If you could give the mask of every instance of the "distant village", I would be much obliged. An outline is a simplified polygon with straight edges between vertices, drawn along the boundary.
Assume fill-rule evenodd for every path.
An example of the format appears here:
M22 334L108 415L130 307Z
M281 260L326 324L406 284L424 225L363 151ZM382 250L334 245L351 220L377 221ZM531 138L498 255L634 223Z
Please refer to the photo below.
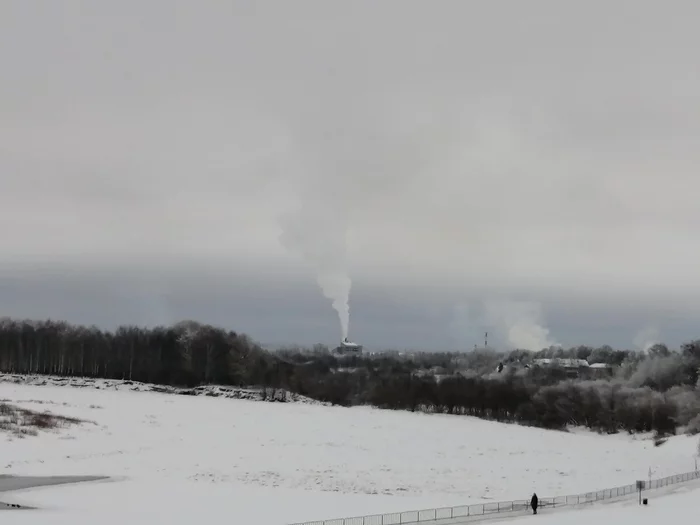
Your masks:
M535 372L539 369L557 369L562 370L566 377L573 379L600 379L612 377L615 366L604 363L590 363L584 359L558 358L537 358L526 362L516 361L500 362L493 372L497 374L511 372L518 372L522 373ZM421 369L414 372L417 377L434 376L438 382L447 377L458 375L469 376L474 371L467 369L451 371L445 367L436 366L429 369Z
M413 362L414 368L411 373L416 377L433 377L439 382L445 378L458 376L469 377L475 374L535 374L553 369L559 371L557 375L561 378L580 379L603 379L613 377L616 365L584 359L557 357L535 357L537 353L514 351L509 354L501 353L488 346L475 347L473 352L464 353L460 352L434 353L391 350L373 351L365 348L361 345L344 340L338 347L330 349L324 345L319 344L310 349L297 349L301 354L318 355L329 355L338 358L351 358L351 362L346 362L339 367L332 367L335 372L354 372L358 363L353 358L381 359L383 357L392 357L404 361Z

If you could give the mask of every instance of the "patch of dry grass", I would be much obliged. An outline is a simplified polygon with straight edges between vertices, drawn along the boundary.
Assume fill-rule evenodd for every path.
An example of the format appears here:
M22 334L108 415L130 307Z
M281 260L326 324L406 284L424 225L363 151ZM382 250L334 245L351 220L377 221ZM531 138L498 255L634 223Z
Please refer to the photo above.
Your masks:
M22 408L4 402L0 404L0 431L8 433L16 437L37 436L40 431L48 431L80 424L86 422L77 418L62 416L46 412L38 412Z

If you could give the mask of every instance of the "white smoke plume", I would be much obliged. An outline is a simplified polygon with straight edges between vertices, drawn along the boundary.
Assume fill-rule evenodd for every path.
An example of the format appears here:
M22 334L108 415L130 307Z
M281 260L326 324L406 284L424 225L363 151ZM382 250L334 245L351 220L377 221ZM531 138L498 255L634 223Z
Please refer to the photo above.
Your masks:
M315 269L318 284L338 314L343 338L348 336L350 319L349 298L351 287L348 258L347 239L353 215L382 204L387 196L394 196L397 190L408 186L419 168L425 168L427 151L433 152L425 143L425 137L420 133L399 132L402 128L396 125L396 118L406 112L386 115L384 99L373 102L354 97L351 111L348 100L333 101L320 105L317 99L310 100L310 107L300 107L299 121L304 123L303 129L294 129L295 147L302 153L298 170L290 169L289 183L299 194L299 205L295 210L278 217L282 232L280 242L287 250L300 256Z
M351 284L347 266L347 247L348 213L339 202L337 206L330 205L327 199L314 199L309 195L303 195L300 207L293 212L282 215L280 221L283 230L280 241L287 250L300 256L314 268L317 278L317 282L323 293L331 302L339 317L342 338L348 337L350 316L349 299Z
M658 328L654 326L647 326L635 334L633 339L633 343L637 349L643 352L647 351L655 344L660 343L660 334Z
M278 218L282 230L281 243L288 250L299 255L315 269L319 286L338 313L343 338L347 337L349 328L349 298L351 283L348 266L347 235L353 219L363 214L382 216L389 198L394 206L399 205L402 194L412 194L428 174L434 175L436 166L441 166L454 141L446 140L445 122L437 121L433 100L428 105L409 96L402 98L393 91L382 96L373 91L365 96L356 95L350 99L321 101L312 98L308 107L299 107L298 121L304 124L302 128L293 128L292 133L300 164L296 170L285 165L288 181L294 191L299 191L300 204L295 210Z
M473 345L482 346L484 339L484 332L488 332L488 338L489 346L505 347L536 351L558 345L544 323L541 304L535 302L497 299L490 299L478 304L459 303L454 307L453 316L450 325L453 335L463 348Z
M487 326L492 326L511 348L538 351L558 344L550 335L550 331L545 325L543 319L542 308L539 303L527 301L503 300L486 300L483 306L483 323Z

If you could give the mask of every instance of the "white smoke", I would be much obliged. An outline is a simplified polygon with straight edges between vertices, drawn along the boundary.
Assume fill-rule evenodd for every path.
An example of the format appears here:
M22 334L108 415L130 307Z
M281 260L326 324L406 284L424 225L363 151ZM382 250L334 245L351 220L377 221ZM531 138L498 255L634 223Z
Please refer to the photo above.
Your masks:
M484 301L479 307L471 307L464 302L456 305L451 326L453 332L464 346L467 342L465 337L470 336L473 344L482 345L484 332L488 332L489 346L496 345L503 345L513 348L536 351L558 345L544 323L541 304L535 302L510 300L492 299Z
M507 343L514 348L537 351L557 344L550 334L550 330L544 326L543 316L541 304L528 301L502 300L489 300L484 302L484 317L488 324L494 325L504 333Z
M295 210L280 217L279 222L283 232L280 241L286 249L301 256L306 262L314 267L319 285L338 313L343 338L347 337L349 329L349 297L351 286L348 264L347 237L352 218L362 214L380 216L385 214L387 198L397 205L402 194L412 195L428 173L434 177L435 167L442 165L454 141L446 141L445 122L438 121L433 102L422 104L411 97L403 98L392 91L382 96L374 92L341 100L309 99L309 106L299 106L298 122L304 125L291 129L300 164L297 169L285 165L285 174L292 189L299 192L300 204Z
M658 328L654 326L647 326L636 333L633 339L633 343L638 350L645 352L649 350L654 344L660 343L660 334Z
M280 222L283 230L279 240L287 250L300 256L313 267L317 277L317 282L325 296L330 300L339 317L342 339L348 336L350 319L349 300L351 284L347 266L347 247L348 213L339 202L337 206L330 205L327 199L313 199L312 194L302 195L301 205L294 211L280 216Z

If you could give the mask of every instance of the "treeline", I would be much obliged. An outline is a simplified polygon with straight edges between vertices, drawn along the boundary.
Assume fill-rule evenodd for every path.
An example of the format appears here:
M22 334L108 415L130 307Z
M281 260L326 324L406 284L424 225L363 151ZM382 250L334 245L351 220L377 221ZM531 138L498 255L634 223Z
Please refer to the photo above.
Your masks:
M483 349L465 353L428 353L336 356L320 344L311 349L291 348L272 353L265 351L245 335L190 321L157 328L121 327L113 332L52 321L37 322L2 319L0 323L0 370L4 372L99 377L183 386L194 386L207 383L283 388L312 398L345 406L369 404L383 408L463 415L556 429L572 425L583 426L605 433L654 431L661 436L682 430L700 434L700 392L697 375L700 368L700 341L693 341L674 351L658 344L646 352L620 351L607 347L593 348L581 346L569 349L552 348L533 353L520 350L504 353ZM571 379L559 366L530 367L538 357L574 358L612 365L612 374L604 379Z
M610 377L596 380L569 379L564 370L556 366L530 368L506 366L501 374L494 370L498 362L529 363L539 354L529 353L515 361L508 361L510 354L481 351L467 357L489 372L467 369L459 373L449 373L449 366L433 365L428 368L448 372L445 376L428 373L412 359L351 357L338 358L321 354L309 359L308 355L286 353L284 358L304 363L304 376L297 371L289 387L309 396L344 405L371 404L382 408L462 415L561 430L569 426L584 426L603 433L630 432L655 432L661 436L676 433L679 428L691 433L700 433L700 392L696 386L698 379L697 370L700 365L700 342L685 344L682 351L660 355L631 352Z
M382 408L465 415L561 430L569 425L584 426L603 433L628 432L655 432L660 435L672 434L681 429L690 433L700 433L700 389L698 383L700 364L700 340L684 344L678 351L671 351L664 344L655 345L646 352L613 349L609 346L597 347L551 348L536 352L520 350L502 353L487 349L479 349L466 353L416 353L402 356L397 353L374 356L334 356L326 348L319 345L311 349L285 349L278 353L286 360L299 366L283 386L309 396L342 405L371 404ZM531 366L537 358L558 358L583 359L590 363L604 363L611 366L611 375L602 379L571 379L563 368L556 365L543 367ZM498 373L499 364L503 364L502 372Z
M630 432L655 432L660 435L674 434L679 426L691 426L694 434L700 430L700 421L697 416L700 410L700 401L696 395L685 389L669 394L655 391L648 387L632 388L610 381L581 381L567 380L550 386L539 386L529 379L510 374L502 378L466 377L450 377L436 383L432 378L419 379L408 377L380 385L369 399L379 407L476 416L482 418L529 425L552 429L563 429L569 426L584 426L603 433Z
M193 322L182 322L170 327L143 328L134 326L119 327L115 332L101 330L95 327L74 326L62 321L19 321L5 318L0 320L0 371L23 374L45 374L120 379L180 386L193 386L205 383L232 384L262 384L273 381L273 375L280 366L279 361L260 348L244 335Z

